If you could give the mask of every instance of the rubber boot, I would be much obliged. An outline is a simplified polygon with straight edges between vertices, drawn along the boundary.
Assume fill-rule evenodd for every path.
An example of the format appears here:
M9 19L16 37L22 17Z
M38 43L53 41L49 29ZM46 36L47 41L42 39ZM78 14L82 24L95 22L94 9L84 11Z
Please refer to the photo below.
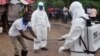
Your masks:
M22 49L21 54L21 56L27 56L28 51L23 51Z

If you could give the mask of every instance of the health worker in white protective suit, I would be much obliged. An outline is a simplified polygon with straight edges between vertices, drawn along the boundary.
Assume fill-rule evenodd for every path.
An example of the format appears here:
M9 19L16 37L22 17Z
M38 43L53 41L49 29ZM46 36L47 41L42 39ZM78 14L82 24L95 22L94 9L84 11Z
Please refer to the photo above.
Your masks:
M50 32L51 27L50 29L50 25L47 14L46 13L44 7L44 3L43 2L40 2L39 1L38 6L37 10L34 11L32 15L31 21L32 23L32 27L35 32L35 33L37 37L37 38L38 39L34 38L34 46L33 44L34 48L33 48L35 52L39 51L40 49L43 50L49 50L46 48L47 42L47 35L48 29Z
M59 51L60 53L66 49L71 49L69 50L74 52L70 52L72 53L71 54L71 56L94 56L92 54L82 53L77 53L80 52L84 52L85 48L86 49L82 42L81 41L81 45L79 39L80 39L80 35L84 41L86 37L85 38L86 32L86 22L82 17L86 18L84 19L89 19L89 18L85 12L82 5L79 1L75 1L70 5L69 12L71 13L72 17L72 23L71 28L69 33L63 36L65 38L66 38L64 45L59 48ZM73 51L75 51L77 52L75 52Z

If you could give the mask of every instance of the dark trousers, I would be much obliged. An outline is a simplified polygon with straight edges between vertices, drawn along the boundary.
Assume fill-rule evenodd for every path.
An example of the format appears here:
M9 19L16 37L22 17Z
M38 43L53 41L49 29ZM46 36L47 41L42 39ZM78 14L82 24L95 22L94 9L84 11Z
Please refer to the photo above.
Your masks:
M63 23L67 23L68 17L67 15L64 15L63 19Z

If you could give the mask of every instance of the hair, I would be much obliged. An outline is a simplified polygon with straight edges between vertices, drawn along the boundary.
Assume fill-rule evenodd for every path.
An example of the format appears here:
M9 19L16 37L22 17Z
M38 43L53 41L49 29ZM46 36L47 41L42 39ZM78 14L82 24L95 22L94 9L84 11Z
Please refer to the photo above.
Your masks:
M27 18L31 16L31 13L27 12L23 14L23 18Z
M93 3L91 7L93 8L97 8L96 7Z

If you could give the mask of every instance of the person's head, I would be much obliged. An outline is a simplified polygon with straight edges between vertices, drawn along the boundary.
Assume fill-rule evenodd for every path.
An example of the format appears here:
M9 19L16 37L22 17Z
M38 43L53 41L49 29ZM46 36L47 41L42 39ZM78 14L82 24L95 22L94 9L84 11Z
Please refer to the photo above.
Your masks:
M81 3L79 2L76 2L72 3L69 9L69 11L71 14L73 18L74 19L82 16L86 16L85 11Z
M27 12L23 14L23 22L27 23L28 22L29 22L31 18L31 14Z
M95 8L97 7L93 4L92 3L91 8Z
M44 10L44 3L43 2L39 2L38 4L39 10Z

